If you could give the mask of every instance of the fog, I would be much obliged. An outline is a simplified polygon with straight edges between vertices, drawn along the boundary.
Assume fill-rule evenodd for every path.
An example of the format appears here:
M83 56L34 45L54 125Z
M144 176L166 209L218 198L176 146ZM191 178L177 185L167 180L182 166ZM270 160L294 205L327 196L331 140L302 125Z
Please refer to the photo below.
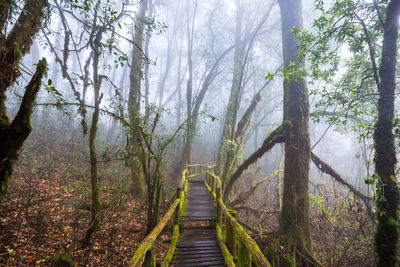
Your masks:
M89 138L97 101L99 101L100 115L95 142L99 163L102 167L117 166L124 176L135 175L134 165L138 155L130 151L139 147L144 138L149 137L157 156L149 157L149 170L153 171L155 158L160 157L161 174L163 178L162 205L168 205L185 164L205 163L213 165L219 160L221 148L226 142L222 138L230 102L234 99L233 134L259 92L260 98L250 116L250 122L240 142L231 144L239 152L231 173L246 159L262 146L264 140L283 122L284 88L281 19L278 1L246 0L146 0L145 15L141 17L141 1L78 1L75 8L71 2L50 0L51 9L29 52L20 63L21 76L7 93L6 107L12 119L17 114L22 97L40 58L46 58L48 65L47 78L43 80L31 120L32 132L20 154L36 151L53 158L64 157L70 169L82 163L78 171L85 182L89 185L90 142ZM369 197L374 197L373 185L367 185L363 180L371 178L374 171L373 161L372 138L361 138L360 129L345 114L348 124L335 123L329 115L317 115L326 112L336 113L336 107L324 109L317 105L324 89L333 90L347 70L346 62L354 56L349 47L345 45L339 47L340 60L339 69L330 85L306 76L310 106L309 136L312 152L320 157L357 190ZM265 154L242 175L231 194L236 197L276 171L269 182L262 185L249 203L258 209L267 207L279 208L284 152L284 145L278 144ZM337 194L353 199L353 195L333 177L324 173L311 160L309 194L324 195L326 202L333 205L337 204ZM314 33L318 31L313 24L320 14L314 10L314 0L303 0L304 29ZM278 219L274 217L258 224L270 231L276 225ZM370 126L374 121L373 116L368 114L361 118ZM95 53L99 53L98 76L94 71ZM99 178L102 183L113 176L102 173ZM140 137L133 135L131 129L140 130ZM257 219L251 218L249 224L257 225ZM188 145L189 136L193 136L193 144ZM311 63L306 60L305 65L308 71ZM132 102L138 109L132 112ZM165 151L158 153L166 143ZM236 85L238 93L232 94ZM335 46L336 42L331 40L330 45ZM100 92L96 96L96 85ZM137 28L143 27L142 34ZM194 158L190 163L189 154ZM100 39L96 39L101 30Z
M171 132L185 119L186 93L186 83L188 78L187 53L188 46L187 31L193 29L193 100L198 94L207 73L220 55L228 48L234 44L235 32L235 1L221 1L154 1L151 8L154 24L149 43L146 56L149 64L148 77L149 98L150 103L165 109L162 115L162 120L167 129L159 131ZM241 39L248 38L255 30L257 25L272 5L270 14L256 35L250 49L243 80L244 84L238 114L241 118L255 93L265 84L265 75L276 70L282 61L279 7L274 1L243 1L243 17ZM193 144L194 162L212 162L216 160L218 147L232 80L234 50L230 50L218 64L218 73L210 85L201 106L201 113ZM129 68L131 57L130 50L137 4L129 4L119 26L114 26L115 33L110 33L102 40L105 46L114 38L111 50L106 46L101 55L101 75L109 77L103 82L101 91L104 95L101 105L104 109L112 110L117 87L123 99L127 99L129 84ZM350 131L338 132L323 119L318 123L311 123L310 127L311 147L318 141L314 151L324 157L328 163L364 192L366 188L361 181L367 174L365 163L360 156L363 144L359 143L357 136ZM40 57L46 57L49 62L49 77L66 102L71 103L75 101L70 85L63 77L55 57L43 35L45 31L60 58L64 52L65 37L58 11L54 8L45 29L38 36L29 55L25 57L22 65L26 70L15 92L10 92L8 99L9 110L18 107L18 89L23 88L35 63ZM282 78L277 74L274 80L263 90L261 101L251 120L251 129L247 135L243 159L253 152L271 131L282 119ZM39 124L44 116L52 122L61 121L58 130L74 138L85 138L69 127L79 128L80 116L72 105L61 108L71 112L69 115L50 106L42 106L43 103L57 103L50 92L42 90L38 98L33 124ZM80 14L65 14L71 33L67 64L68 70L80 86L83 68L90 51L83 41L88 38L87 33L82 32L82 25L75 20L80 18ZM115 128L112 117L102 114L100 132L116 142L124 142L119 128ZM274 151L274 158L266 156L259 161L265 175L271 173L276 166L265 161L279 162L279 151ZM310 30L313 17L312 9L312 1L304 1L304 13L305 27ZM330 179L313 168L311 174L311 180ZM176 140L174 155L179 158L181 140ZM87 103L92 103L93 91L89 89L86 94ZM115 11L121 10L121 6L114 5ZM317 85L309 85L310 90ZM44 131L34 127L34 131ZM311 99L312 106L316 99ZM213 122L210 115L216 118ZM75 45L79 50L75 51Z

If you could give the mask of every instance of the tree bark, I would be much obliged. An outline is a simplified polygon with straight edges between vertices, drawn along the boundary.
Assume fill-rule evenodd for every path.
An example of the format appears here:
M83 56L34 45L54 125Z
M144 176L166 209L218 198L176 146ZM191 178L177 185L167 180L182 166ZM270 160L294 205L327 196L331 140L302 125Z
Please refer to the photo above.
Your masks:
M11 177L13 166L18 158L18 152L22 147L24 142L30 134L31 130L30 120L35 100L40 87L42 78L47 72L47 63L45 59L39 61L36 71L27 87L20 107L16 117L11 122L7 114L5 103L6 99L6 91L17 79L20 75L19 68L19 63L23 56L29 52L35 36L41 26L47 4L46 0L27 0L23 9L9 34L6 37L4 28L10 18L11 10L14 3L11 1L5 1L0 9L0 110L0 201L3 199L7 191L9 180Z
M128 103L129 109L129 116L132 129L130 134L131 162L131 169L132 185L131 190L133 194L143 196L145 191L144 186L144 181L143 166L141 166L141 161L139 160L140 154L138 150L140 139L139 129L140 119L141 88L143 54L142 53L143 39L145 23L145 16L147 8L147 0L142 0L140 4L139 11L136 19L134 39L134 45L132 49L132 58L130 74L130 87Z
M2 123L0 131L0 201L2 201L6 193L7 193L8 183L11 178L14 163L18 160L18 153L31 132L31 127L30 120L37 95L41 86L42 78L47 74L47 63L44 58L38 62L36 71L27 87L19 110L12 123L5 127Z
M233 171L241 159L241 154L243 143L243 138L247 132L251 117L257 106L261 98L261 92L265 87L265 86L254 96L252 102L248 108L236 127L241 99L246 82L243 80L245 67L248 62L250 52L252 48L255 38L265 22L268 18L275 3L273 1L269 8L258 24L254 31L250 34L250 38L245 38L241 41L242 10L237 10L237 25L235 36L235 50L234 73L230 98L228 104L223 131L221 139L216 169L220 176L224 184L226 184L230 178ZM237 9L242 9L242 5L241 1L236 1Z
M310 150L310 145L308 129L309 121L309 111L308 92L304 76L296 79L289 79L285 77L283 86L284 90L284 110L283 121L290 123L290 131L286 138L285 142L284 185L281 218L280 219L280 233L284 238L284 242L289 250L290 260L295 261L300 266L310 266L310 264L303 255L308 255L311 251L311 239L308 190L309 176ZM303 25L302 12L302 0L279 0L281 16L282 40L284 64L284 68L291 69L291 62L296 64L293 71L297 71L301 68L304 68L304 61L299 61L297 47L300 45L291 32L295 26L302 30Z
M215 171L221 178L224 184L224 174L226 167L226 162L230 162L229 158L233 157L232 150L236 150L232 147L234 140L236 118L234 116L238 114L235 111L237 99L239 98L240 84L240 78L243 66L243 59L244 61L246 43L241 42L243 15L243 8L240 1L235 1L236 5L236 18L234 52L233 75L229 101L227 107L219 148L218 157Z
M225 185L224 192L224 199L227 200L230 192L232 191L234 185L246 169L247 169L261 157L272 148L275 144L284 142L285 136L289 130L289 124L284 124L279 127L272 132L264 141L261 147L259 148L251 155L240 165L232 176L229 180Z
M375 125L374 134L375 158L375 171L379 178L377 188L377 230L375 236L375 247L377 254L377 266L397 266L398 262L398 249L399 235L397 227L393 224L398 223L399 218L397 210L399 202L399 190L395 176L396 156L393 131L394 106L396 83L395 76L396 72L397 50L398 28L400 12L400 1L392 0L388 5L386 11L386 20L384 24L384 30L381 63L379 69L379 76L380 80L379 87L378 118Z
M92 117L92 121L91 126L89 130L89 148L90 152L91 196L92 200L91 209L91 218L88 229L87 229L84 240L84 245L88 245L93 234L97 230L100 220L100 201L98 181L97 155L95 141L97 133L100 110L100 104L103 94L100 95L101 79L98 73L99 67L99 61L101 53L100 46L101 48L101 41L104 28L101 28L96 34L93 42L91 46L93 52L93 69L94 103L94 111Z

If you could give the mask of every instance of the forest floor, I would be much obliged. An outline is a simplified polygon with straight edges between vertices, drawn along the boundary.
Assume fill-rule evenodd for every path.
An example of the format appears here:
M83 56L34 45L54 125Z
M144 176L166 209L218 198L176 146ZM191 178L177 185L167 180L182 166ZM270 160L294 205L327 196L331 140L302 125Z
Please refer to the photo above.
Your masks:
M84 236L89 220L89 182L87 177L70 177L77 174L66 161L57 163L55 167L50 165L46 166L46 155L28 157L23 154L11 180L7 197L0 204L0 266L49 266L61 261L73 263L74 266L127 266L140 241L143 239L146 226L146 211L144 203L133 197L127 186L129 178L122 175L114 175L121 180L106 179L104 174L101 183L101 198L104 205L100 228L93 237L91 246L86 248L82 247L80 242ZM168 247L168 243L156 243L156 255L158 259L162 258ZM169 231L164 231L159 240L169 240ZM117 168L104 168L102 172L119 172Z

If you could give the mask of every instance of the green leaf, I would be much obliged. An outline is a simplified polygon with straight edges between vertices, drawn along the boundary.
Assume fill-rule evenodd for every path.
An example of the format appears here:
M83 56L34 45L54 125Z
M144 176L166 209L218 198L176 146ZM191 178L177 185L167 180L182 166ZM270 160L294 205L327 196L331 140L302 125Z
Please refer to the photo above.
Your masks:
M274 74L270 72L269 71L265 77L265 80L274 80Z
M211 120L213 123L216 119L217 120L219 119L214 116L210 114L207 116L212 119Z
M395 228L400 229L400 223L397 221L392 217L391 216L388 220L388 225L389 225Z

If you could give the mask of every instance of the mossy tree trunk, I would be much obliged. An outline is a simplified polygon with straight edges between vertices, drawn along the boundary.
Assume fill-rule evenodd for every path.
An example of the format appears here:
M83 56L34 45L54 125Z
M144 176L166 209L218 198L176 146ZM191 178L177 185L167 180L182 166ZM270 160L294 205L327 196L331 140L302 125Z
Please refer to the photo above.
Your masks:
M223 184L225 180L227 169L229 169L229 164L235 156L236 147L235 144L235 130L237 118L237 105L240 93L241 81L240 77L242 72L243 64L245 53L245 43L241 41L242 34L243 12L242 2L238 0L236 2L236 18L234 52L233 75L229 101L227 107L220 143L217 162L215 171L221 177Z
M284 84L284 110L283 121L290 123L290 130L285 139L284 183L282 207L280 222L280 234L284 237L283 241L288 251L290 261L295 262L299 266L310 266L309 262L301 255L309 255L311 250L311 243L308 186L309 180L310 146L308 127L309 125L309 111L308 92L305 77L294 78L290 77L285 77ZM303 25L302 16L302 0L279 0L281 16L282 38L284 65L285 70L291 69L295 72L304 68L304 62L298 59L298 52L297 48L300 44L295 39L295 35L290 32L295 27L302 29ZM294 62L296 65L291 67Z
M132 187L131 191L135 195L139 195L143 197L145 192L143 167L141 164L139 149L139 145L141 136L139 132L140 119L141 87L143 58L142 49L144 36L145 20L145 16L147 9L147 0L142 0L140 3L139 10L136 19L135 29L132 52L131 67L129 79L130 79L130 87L128 103L129 107L129 115L132 128L130 135L130 142L129 147L131 159L130 160L131 167Z
M91 219L83 241L84 245L88 245L93 234L97 229L99 225L100 219L100 214L101 205L99 193L98 179L97 156L95 141L97 133L100 109L100 103L102 98L102 94L100 95L101 82L101 78L98 72L99 68L99 63L101 52L101 42L102 36L105 30L105 27L98 27L99 29L95 30L94 40L90 42L90 46L93 52L93 76L94 98L94 110L93 112L91 126L89 130L89 139L90 161L90 169L91 191Z
M377 266L398 266L398 249L399 235L398 230L395 224L398 223L399 217L397 212L399 199L399 190L395 176L396 158L393 130L394 106L396 83L395 75L396 73L397 49L398 30L400 11L400 1L391 0L386 11L386 20L384 24L384 30L381 62L379 70L379 76L380 80L379 85L378 117L374 131L375 161L375 170L379 178L377 189L377 229L375 237L375 246L377 254Z
M15 118L11 122L8 116L5 104L7 88L11 87L20 75L19 70L19 63L23 56L29 52L35 36L40 29L47 5L47 1L43 0L27 0L24 7L17 20L17 21L7 36L4 28L10 19L11 12L14 2L6 0L2 2L0 10L0 111L0 201L3 199L7 191L9 181L11 177L14 164L18 158L18 152L29 135L31 131L30 119L42 79L47 74L47 64L45 59L40 60L37 66L36 71L26 89L19 110Z
M272 2L269 8L256 27L254 31L250 34L248 38L242 39L242 20L244 4L240 1L236 1L236 7L237 11L236 20L235 42L234 46L235 50L233 77L230 97L227 108L219 150L216 171L220 176L223 182L225 192L226 186L230 180L235 169L241 161L242 155L243 145L245 141L245 136L249 128L252 115L255 111L261 99L261 94L268 82L255 94L251 102L243 116L238 123L238 116L243 90L244 82L244 70L249 60L249 56L256 37L263 25L267 20L275 3ZM223 194L225 198L229 192Z

